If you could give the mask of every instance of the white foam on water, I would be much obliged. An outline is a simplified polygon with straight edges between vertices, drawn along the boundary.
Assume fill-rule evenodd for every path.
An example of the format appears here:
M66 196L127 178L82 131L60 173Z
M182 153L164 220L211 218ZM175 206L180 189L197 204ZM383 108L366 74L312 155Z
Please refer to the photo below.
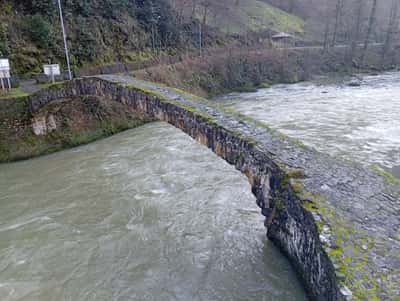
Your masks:
M301 140L306 144L322 152L359 162L366 165L379 164L387 168L400 165L400 72L392 72L377 76L368 76L364 78L360 87L349 87L345 84L321 85L316 85L312 83L302 83L291 85L277 85L267 89L262 89L254 93L233 93L222 97L219 101L224 101L238 111L254 118L265 122L274 128L288 135Z
M43 217L39 217L33 218L23 222L18 223L8 226L1 228L0 227L0 232L3 232L11 230L15 230L19 228L36 222L41 221L46 221L53 220L49 217L45 216Z

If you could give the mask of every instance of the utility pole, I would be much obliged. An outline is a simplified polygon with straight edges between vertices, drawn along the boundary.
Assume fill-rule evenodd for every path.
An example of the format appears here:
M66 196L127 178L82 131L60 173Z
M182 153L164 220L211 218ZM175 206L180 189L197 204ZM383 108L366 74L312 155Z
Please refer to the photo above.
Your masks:
M62 11L61 0L58 0L59 12L61 25L63 37L65 52L66 59L68 71L69 80L72 80L72 76L70 64L69 53L68 49L67 40L64 24L63 15Z
M152 41L152 49L154 55L155 52L155 35L154 22L152 21L151 29Z
M156 22L155 18L155 14L154 5L153 1L150 1L151 15L151 35L152 47L153 55L155 52L155 22Z

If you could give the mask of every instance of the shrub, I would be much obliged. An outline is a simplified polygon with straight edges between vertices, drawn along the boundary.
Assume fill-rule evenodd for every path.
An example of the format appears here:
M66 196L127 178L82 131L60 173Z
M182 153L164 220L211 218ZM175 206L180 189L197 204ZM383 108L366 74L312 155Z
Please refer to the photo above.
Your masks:
M89 17L90 15L91 9L90 4L86 1L77 1L73 7L76 14L80 15L84 17Z
M51 46L53 43L53 35L50 23L44 19L41 15L34 15L26 18L24 25L24 30L29 36L32 41L40 47L45 48Z
M9 55L9 49L8 45L6 41L0 41L0 57L7 56Z
M9 54L9 48L7 38L7 28L2 24L0 24L0 57L3 56L8 56Z
M55 1L43 0L33 0L29 1L25 0L22 0L23 5L27 8L27 12L28 12L32 14L39 14L43 15L50 16L56 13L57 9L57 4Z
M72 49L72 53L77 59L81 64L85 61L93 61L98 54L98 47L96 38L91 29L92 28L89 23L84 21L84 19L80 18L78 19L82 27L78 28L77 33L76 40Z
M2 9L5 15L11 15L12 13L13 7L11 3L3 3L5 4L0 4L0 9Z

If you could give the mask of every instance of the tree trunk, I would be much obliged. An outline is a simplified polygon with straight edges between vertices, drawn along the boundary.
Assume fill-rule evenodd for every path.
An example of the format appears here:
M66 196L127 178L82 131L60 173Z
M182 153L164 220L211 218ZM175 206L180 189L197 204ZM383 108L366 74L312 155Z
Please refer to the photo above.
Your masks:
M326 4L325 2L326 8L326 13L325 17L326 21L325 25L324 36L323 51L324 53L328 51L329 47L329 43L330 25L330 13L329 4L329 0L326 0Z
M397 30L398 24L398 16L399 4L399 0L392 0L392 3L390 15L387 31L385 40L382 51L381 59L381 63L382 69L385 65L385 62L386 56L390 48L393 41L393 37Z
M339 26L341 20L344 0L337 0L335 16L335 22L333 36L330 47L334 47L335 46L337 38Z
M330 23L328 18L326 21L324 35L324 42L323 46L324 52L327 52L329 48L329 39L330 27Z
M357 48L359 39L361 26L363 9L363 0L358 0L356 8L356 19L353 32L352 31L351 38L350 52L349 59L349 63L352 64Z
M197 6L197 0L193 0L192 3L192 7L191 18L192 20L195 19L196 12Z
M366 54L369 44L370 38L373 28L375 25L376 14L377 4L377 0L373 0L371 11L368 23L367 34L364 43L364 45L361 59L361 63L363 63L365 58Z
M290 0L289 11L291 13L295 12L294 11L295 5L295 1L294 0Z

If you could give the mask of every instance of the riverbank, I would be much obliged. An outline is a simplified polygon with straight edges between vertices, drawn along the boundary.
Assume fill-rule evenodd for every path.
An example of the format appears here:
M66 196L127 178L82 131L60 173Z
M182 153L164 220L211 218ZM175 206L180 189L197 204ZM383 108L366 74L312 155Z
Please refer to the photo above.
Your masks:
M132 72L135 77L165 84L197 95L209 97L231 92L249 92L281 83L295 83L313 79L317 79L321 84L341 81L345 78L349 78L352 74L367 73L377 73L379 62L379 49L370 50L368 57L369 65L362 68L349 67L344 55L345 48L336 48L325 54L318 48L310 48L308 49L294 49L234 50L227 52L214 52L212 56L202 57L193 57L177 63L168 63ZM139 116L129 116L130 112L124 112L124 106L110 109L105 101L97 100L99 106L98 110L104 114L105 118L100 119L92 114L89 102L73 100L74 108L81 108L82 116L72 116L72 123L81 124L73 120L91 120L89 124L83 124L81 128L70 128L70 123L60 122L69 119L69 114L73 114L73 110L65 111L55 111L66 116L56 118L57 130L52 129L44 134L36 135L31 129L37 123L45 123L43 115L35 119L31 116L25 103L28 96L16 98L20 95L9 95L4 99L0 98L0 139L0 162L5 162L25 159L89 142L111 135L122 130L127 129L140 125L144 122ZM67 110L73 104L68 104L70 100L65 99L59 103ZM54 85L40 85L38 89L50 88L63 83L58 83Z
M150 120L135 113L132 109L123 104L109 101L98 96L88 96L86 97L75 97L61 98L56 102L45 106L39 111L32 114L28 104L28 97L0 99L0 162L8 162L31 158L87 143L106 137L121 131L142 125Z
M174 64L163 64L132 72L132 75L140 79L157 82L205 97L210 97L231 92L245 92L254 91L258 88L263 88L280 83L295 83L309 80L322 75L333 75L333 77L347 77L353 74L366 73L375 73L390 69L399 64L397 57L391 56L389 61L382 64L379 45L369 50L365 65L360 63L360 58L355 58L351 60L347 57L347 48L340 47L332 49L328 52L324 52L320 47L300 48L275 48L257 50L247 49L232 49L206 56L188 59Z

